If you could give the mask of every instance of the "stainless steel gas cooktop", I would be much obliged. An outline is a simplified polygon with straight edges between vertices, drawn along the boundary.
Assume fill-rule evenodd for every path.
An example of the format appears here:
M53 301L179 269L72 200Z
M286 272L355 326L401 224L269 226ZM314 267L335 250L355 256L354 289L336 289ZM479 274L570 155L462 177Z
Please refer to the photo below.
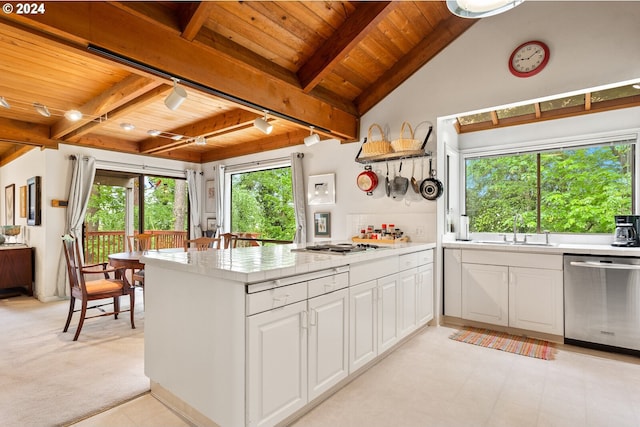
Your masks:
M292 249L292 251L301 252L312 252L333 254L344 255L366 251L381 249L385 247L377 245L369 244L337 243L339 244L322 244L312 245L301 248Z

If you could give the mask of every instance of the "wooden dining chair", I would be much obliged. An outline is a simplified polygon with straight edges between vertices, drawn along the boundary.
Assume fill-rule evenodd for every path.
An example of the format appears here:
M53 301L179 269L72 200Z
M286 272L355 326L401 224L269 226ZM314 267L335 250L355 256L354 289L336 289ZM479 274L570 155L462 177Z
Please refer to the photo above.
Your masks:
M80 318L73 341L77 340L83 326L85 319L113 315L116 320L120 312L130 311L131 328L135 329L134 317L135 297L134 288L130 285L122 268L107 268L108 263L90 264L83 264L77 240L69 235L64 235L62 240L70 286L70 306L63 332L67 332L74 312L80 311ZM114 309L109 312L104 312L100 307L111 304L111 302L98 303L92 306L88 306L88 301L104 300L112 297ZM130 308L126 310L120 310L120 296L128 295L130 299ZM86 316L87 310L96 308L101 310L100 314ZM81 300L81 309L75 309L75 300ZM110 277L110 273L117 274L118 279ZM88 279L97 275L104 277Z
M220 248L221 239L219 238L201 237L197 238L184 241L184 248L185 252L189 250L194 248L198 251L202 251L207 250L211 248Z
M224 249L235 248L237 245L238 239L238 235L231 233L224 233L219 236L222 240L224 245Z
M154 235L149 233L138 233L140 234L131 235L127 236L128 249L130 252L134 251L138 251L151 250L152 246Z

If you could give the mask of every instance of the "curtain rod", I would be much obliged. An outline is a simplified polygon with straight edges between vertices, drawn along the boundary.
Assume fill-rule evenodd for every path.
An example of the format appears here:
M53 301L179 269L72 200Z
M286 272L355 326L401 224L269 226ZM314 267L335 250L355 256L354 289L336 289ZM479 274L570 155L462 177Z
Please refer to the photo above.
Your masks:
M225 169L230 169L243 168L253 166L259 166L272 164L276 163L289 161L291 159L289 155L285 157L283 157L261 160L248 162L236 164L224 165ZM295 153L298 158L304 158L304 153Z
M135 164L130 163L102 160L96 159L96 163L105 166L112 166L117 167L128 168L134 170L138 170L140 169L144 171L147 170L151 172L154 171L173 173L185 174L186 170L173 169L160 167ZM69 159L73 160L76 159L76 155L70 155ZM88 159L87 155L82 157L86 160ZM198 174L203 175L202 170Z

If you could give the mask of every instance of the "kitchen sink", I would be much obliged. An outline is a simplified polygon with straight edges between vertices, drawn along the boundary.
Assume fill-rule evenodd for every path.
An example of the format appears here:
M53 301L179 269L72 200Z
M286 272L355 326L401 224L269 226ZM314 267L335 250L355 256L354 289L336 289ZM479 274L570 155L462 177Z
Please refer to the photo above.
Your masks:
M489 244L501 245L512 246L528 246L547 247L551 247L558 245L554 243L536 242L526 242L518 241L518 242L499 240L473 240L472 243Z

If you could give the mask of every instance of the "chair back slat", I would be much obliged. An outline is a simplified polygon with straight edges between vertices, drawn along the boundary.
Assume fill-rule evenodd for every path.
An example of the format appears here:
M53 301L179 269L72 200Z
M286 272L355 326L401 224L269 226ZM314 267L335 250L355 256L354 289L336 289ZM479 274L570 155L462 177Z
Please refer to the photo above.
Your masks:
M187 251L194 248L198 251L202 251L207 250L213 248L220 248L221 240L220 238L199 237L201 238L186 240L184 242L184 250Z
M79 256L79 249L76 239L68 236L63 236L62 240L65 257L67 264L67 270L71 289L76 288L83 291L83 277L80 271L82 267Z

